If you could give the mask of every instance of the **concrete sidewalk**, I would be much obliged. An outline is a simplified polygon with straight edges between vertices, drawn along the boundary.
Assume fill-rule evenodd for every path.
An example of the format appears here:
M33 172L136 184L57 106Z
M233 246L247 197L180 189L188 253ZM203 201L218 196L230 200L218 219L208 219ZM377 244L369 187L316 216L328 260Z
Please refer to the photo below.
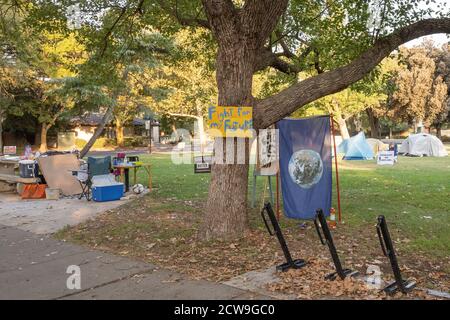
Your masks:
M25 231L30 231L36 234L46 234L53 233L63 228L68 225L75 225L94 217L103 212L120 206L128 202L127 200L104 202L87 201L84 199L79 200L77 197L71 198L64 198L57 200L48 200L44 199L32 200L23 200L17 193L0 193L0 224L15 227Z
M200 280L189 280L185 276L169 271L161 269L149 264L92 250L75 245L55 240L46 235L38 235L12 227L0 225L0 299L267 299L267 297L221 284ZM65 272L70 265L79 266L81 271L81 289L68 289L66 283L70 274Z

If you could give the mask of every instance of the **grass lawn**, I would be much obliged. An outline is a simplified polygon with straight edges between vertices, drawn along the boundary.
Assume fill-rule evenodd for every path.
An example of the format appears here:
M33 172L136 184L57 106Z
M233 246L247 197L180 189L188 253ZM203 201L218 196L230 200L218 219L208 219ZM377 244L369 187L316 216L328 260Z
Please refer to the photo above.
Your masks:
M202 207L208 191L209 174L193 174L193 165L174 165L167 154L141 155L141 160L152 163L154 191L149 195L119 209L107 212L94 220L59 232L56 237L66 239L107 251L135 257L189 274L194 277L223 281L247 271L259 269L281 263L283 259L275 239L268 236L261 221L258 208L249 211L251 229L245 238L231 242L196 242L196 232L202 220ZM388 279L391 272L385 258L381 253L375 230L376 218L380 213L386 216L404 273L417 279L421 285L449 290L450 280L450 158L414 158L400 157L396 166L377 166L374 161L340 161L341 201L344 222L333 233L343 263L364 272L368 264L379 264ZM310 222L305 230L298 227L299 222L282 218L281 223L291 250L294 256L305 258L324 272L331 269L328 251L320 245ZM292 277L288 272L283 286L271 290L290 290L302 297L311 289L291 289ZM320 285L315 296L336 295L336 288L329 288L319 280L310 285ZM265 179L259 177L257 207L261 205ZM139 182L145 184L148 178L142 172L138 177ZM323 273L310 273L310 278L318 279ZM338 207L334 196L334 207Z
M400 157L399 162L394 167L386 166L377 166L374 161L339 161L340 176L341 202L343 219L347 225L355 226L373 225L376 221L376 217L381 214L385 215L391 228L398 228L411 240L409 244L411 248L422 250L438 256L450 256L450 157L440 158L420 158ZM156 199L161 198L185 201L203 200L207 197L209 178L209 174L193 174L193 165L174 165L170 160L170 156L160 154L149 156L140 156L143 161L153 163L154 185L156 189L153 195ZM257 206L262 204L262 195L265 182L263 177L259 177L257 184ZM138 179L141 183L146 183L145 173L141 173ZM249 202L251 198L251 179L249 179ZM335 191L333 197L333 206L337 208Z

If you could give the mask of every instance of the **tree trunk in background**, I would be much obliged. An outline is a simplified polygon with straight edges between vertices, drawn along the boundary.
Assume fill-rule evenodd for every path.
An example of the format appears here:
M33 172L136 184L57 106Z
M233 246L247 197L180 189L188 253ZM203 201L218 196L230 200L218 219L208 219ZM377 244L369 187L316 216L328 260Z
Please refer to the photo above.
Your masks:
M40 144L39 151L42 153L47 151L48 150L47 143L47 135L48 131L51 126L51 125L44 123L42 123L41 126L40 140Z
M40 130L41 132L41 127L40 125L36 125L35 130L34 140L34 144L35 146L39 146L41 142L41 137Z
M435 126L436 132L436 136L440 139L442 139L442 125L441 123L436 125Z
M372 109L370 108L366 109L366 111L368 117L369 125L370 123L371 133L371 137L374 138L379 139L380 137L380 125L378 117L376 117Z
M346 122L344 118L340 115L335 115L335 118L338 124L340 131L340 132L342 139L349 139L350 137Z
M171 126L172 130L172 133L178 143L179 136L178 135L177 129L175 124L174 122Z
M124 145L124 129L123 124L121 120L116 118L116 136L117 144L119 147L123 147Z
M106 125L111 119L113 114L114 108L114 106L110 106L103 117L101 122L97 128L96 129L93 135L88 142L83 148L80 152L80 158L83 158L89 151L94 144L97 139L101 136Z

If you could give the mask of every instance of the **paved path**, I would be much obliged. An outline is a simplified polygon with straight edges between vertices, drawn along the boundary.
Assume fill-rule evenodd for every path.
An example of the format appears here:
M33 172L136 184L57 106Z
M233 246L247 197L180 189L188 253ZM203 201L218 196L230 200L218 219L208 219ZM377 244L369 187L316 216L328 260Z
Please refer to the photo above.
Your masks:
M16 227L22 230L29 231L38 234L44 234L53 233L63 228L68 225L75 225L94 217L100 213L117 207L126 203L127 200L104 202L85 201L85 199L71 198L65 198L58 200L48 200L44 199L34 200L22 200L16 193L0 193L0 224Z
M38 235L12 227L0 225L0 299L254 299L267 297L221 284L200 280L189 280L185 276L169 271L161 269L149 264L92 250L72 244L57 241L45 235ZM80 267L81 273L81 290L71 290L67 288L66 281L69 276L66 272L68 265L76 265Z

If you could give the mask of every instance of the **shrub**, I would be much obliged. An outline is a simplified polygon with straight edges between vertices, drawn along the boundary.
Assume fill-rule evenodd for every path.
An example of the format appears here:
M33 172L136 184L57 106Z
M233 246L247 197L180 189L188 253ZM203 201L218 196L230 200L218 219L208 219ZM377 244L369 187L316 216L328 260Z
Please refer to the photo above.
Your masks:
M148 138L146 137L141 136L138 136L134 137L125 137L124 140L124 147L135 147L146 146L148 143Z
M115 140L113 139L103 137L99 137L95 142L92 148L94 149L99 148L106 148L115 146ZM75 144L78 149L82 149L87 143L87 141L80 139L77 138L75 141Z

